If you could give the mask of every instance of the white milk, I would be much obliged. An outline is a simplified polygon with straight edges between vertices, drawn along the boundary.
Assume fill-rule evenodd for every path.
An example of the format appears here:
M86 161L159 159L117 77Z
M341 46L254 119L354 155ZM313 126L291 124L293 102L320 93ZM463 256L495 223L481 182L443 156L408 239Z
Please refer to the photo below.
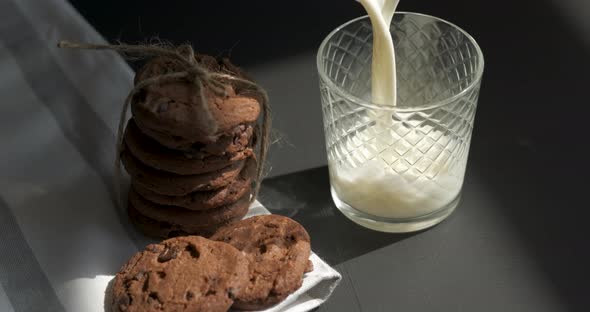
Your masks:
M410 218L425 215L443 207L455 199L461 190L463 178L465 163L454 164L451 169L445 165L447 160L439 159L431 164L427 172L423 173L414 168L409 170L402 174L397 173L381 160L373 159L354 169L339 168L337 164L331 162L331 184L341 200L354 208L372 215L389 218Z
M341 200L356 209L377 216L389 218L410 218L424 215L441 208L450 203L460 192L462 185L465 164L456 164L451 168L446 167L447 159L435 159L429 168L427 173L422 173L416 169L411 169L401 174L392 170L382 159L386 158L378 156L355 168L345 168L331 162L331 184ZM360 0L370 17L373 29L372 98L373 103L396 106L396 75L394 47L389 29L393 15L399 0ZM371 116L376 122L376 127L390 128L394 125L390 114L386 111L372 112ZM405 154L406 159L414 158L409 156L423 157L416 150L414 155ZM384 150L386 146L375 146L373 150ZM394 137L387 137L385 141L394 142ZM413 149L407 153L414 153Z
M373 30L373 45L372 68L372 102L379 104L390 105L395 106L397 97L396 82L395 54L390 29L391 22L396 8L400 0L360 0L359 2L363 5L370 18Z

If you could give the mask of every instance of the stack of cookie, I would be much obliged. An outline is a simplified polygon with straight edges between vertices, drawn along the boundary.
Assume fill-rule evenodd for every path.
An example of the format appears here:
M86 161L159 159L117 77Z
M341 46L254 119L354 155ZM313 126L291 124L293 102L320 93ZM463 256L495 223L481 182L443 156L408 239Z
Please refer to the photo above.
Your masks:
M132 180L128 203L128 213L133 223L146 235L164 238L190 234L209 236L222 226L230 224L243 218L249 206L253 181L257 166L253 150L255 143L255 125L260 113L260 101L251 95L245 95L231 85L226 85L226 96L217 96L205 87L202 98L198 87L193 83L181 81L167 84L151 84L138 94L132 104L133 118L129 121L125 131L121 159ZM160 57L152 60L139 70L135 78L135 84L166 73L182 71L182 65L171 59ZM210 71L229 73L241 77L241 72L227 61L218 61L211 57L199 55L194 58ZM208 107L207 113L202 107Z

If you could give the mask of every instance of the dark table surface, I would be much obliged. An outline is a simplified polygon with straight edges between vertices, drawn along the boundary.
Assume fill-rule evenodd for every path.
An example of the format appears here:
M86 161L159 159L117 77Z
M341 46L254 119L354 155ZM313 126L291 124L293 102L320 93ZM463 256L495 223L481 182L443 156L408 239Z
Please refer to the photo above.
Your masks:
M234 3L182 2L177 4L107 1L72 1L81 13L109 40L138 41L156 35L176 43L190 41L202 51L214 54L230 54L235 62L246 67L270 92L275 114L275 124L283 139L274 146L270 160L276 176L265 180L260 201L274 212L291 216L302 223L312 235L314 250L343 274L343 281L320 311L588 311L587 295L590 290L589 204L585 193L589 188L588 142L590 71L590 4L575 0L514 1L510 2L450 0L401 1L400 10L423 12L444 18L464 28L478 40L487 59L462 201L455 213L443 223L429 230L411 234L384 234L364 229L349 221L337 211L330 198L315 65L315 52L321 40L330 30L349 19L363 14L359 4L352 1L326 1L280 2L281 9L271 7L276 1L265 0Z

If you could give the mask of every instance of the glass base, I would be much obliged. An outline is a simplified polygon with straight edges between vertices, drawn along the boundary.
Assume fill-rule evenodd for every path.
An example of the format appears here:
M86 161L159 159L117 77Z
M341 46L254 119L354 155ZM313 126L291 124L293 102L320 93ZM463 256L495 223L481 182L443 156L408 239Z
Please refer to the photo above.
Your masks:
M461 197L461 191L450 203L439 209L431 213L422 216L410 218L386 218L376 216L362 212L349 205L340 199L335 190L331 187L331 195L336 206L347 218L360 225L367 228L378 231L392 233L403 233L419 231L433 226L441 222L451 214L459 204Z

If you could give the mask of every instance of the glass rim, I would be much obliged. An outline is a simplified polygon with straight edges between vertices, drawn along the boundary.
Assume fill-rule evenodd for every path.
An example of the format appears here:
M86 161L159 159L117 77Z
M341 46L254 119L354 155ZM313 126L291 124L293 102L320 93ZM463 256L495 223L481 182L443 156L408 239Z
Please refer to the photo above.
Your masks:
M395 15L410 15L426 17L446 24L454 28L464 35L475 48L478 56L480 60L477 65L476 76L470 84L459 92L451 96L438 101L435 101L424 106L413 108L400 108L395 106L373 103L370 101L364 100L350 93L339 86L328 76L322 63L322 53L331 38L345 27L364 19L369 19L368 15L361 16L348 21L332 30L325 38L320 45L316 58L316 63L320 78L332 89L341 96L349 99L356 104L374 109L395 111L402 112L417 112L431 109L447 105L454 102L476 87L480 82L482 78L485 63L483 53L476 41L471 35L461 28L454 24L441 18L426 14L400 11L395 13Z

